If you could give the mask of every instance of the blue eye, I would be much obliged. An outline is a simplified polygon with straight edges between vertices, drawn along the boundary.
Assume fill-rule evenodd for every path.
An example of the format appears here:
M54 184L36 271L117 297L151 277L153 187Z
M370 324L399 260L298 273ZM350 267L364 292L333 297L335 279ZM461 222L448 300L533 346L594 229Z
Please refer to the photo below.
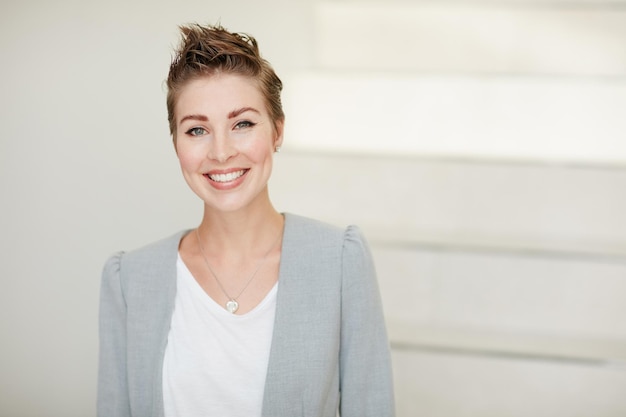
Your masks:
M199 136L207 134L207 132L204 128L198 127L194 127L185 132L188 135L195 136Z
M235 129L242 129L252 127L256 124L246 120L245 121L241 121L239 122L235 125Z

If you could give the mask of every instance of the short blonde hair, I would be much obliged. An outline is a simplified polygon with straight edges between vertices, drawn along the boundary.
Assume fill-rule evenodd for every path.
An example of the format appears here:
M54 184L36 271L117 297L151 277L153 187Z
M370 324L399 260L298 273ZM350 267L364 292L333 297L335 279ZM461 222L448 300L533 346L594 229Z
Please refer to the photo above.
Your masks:
M181 88L188 82L204 76L209 76L219 73L228 73L246 76L255 79L266 102L267 109L276 127L278 122L285 120L281 100L282 82L268 62L261 57L257 42L253 37L246 34L229 32L221 26L203 26L196 24L180 26L181 36L181 41L170 66L167 82L167 108L170 133L175 139L176 123L174 112Z

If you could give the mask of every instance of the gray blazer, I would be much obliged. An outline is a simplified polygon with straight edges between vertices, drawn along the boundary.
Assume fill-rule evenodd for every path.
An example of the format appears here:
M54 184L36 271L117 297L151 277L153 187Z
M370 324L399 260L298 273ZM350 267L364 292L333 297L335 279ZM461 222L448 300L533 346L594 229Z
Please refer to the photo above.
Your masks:
M375 273L368 247L358 229L352 225L344 230L302 217L286 214L279 278L275 323L265 386L262 417L336 417L338 409L342 417L389 417L395 415L389 349ZM97 413L98 417L163 417L162 367L176 291L176 261L179 242L185 232L180 233L136 251L116 254L106 262L102 278L100 301L100 340Z

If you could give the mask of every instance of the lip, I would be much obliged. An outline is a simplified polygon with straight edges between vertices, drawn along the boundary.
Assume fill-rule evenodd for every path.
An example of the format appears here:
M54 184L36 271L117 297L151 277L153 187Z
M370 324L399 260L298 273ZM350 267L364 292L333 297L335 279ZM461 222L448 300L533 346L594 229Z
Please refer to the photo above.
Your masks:
M212 187L219 190L229 190L238 187L242 183L243 183L250 169L248 168L229 168L231 169L212 170L203 174L203 175L207 180ZM217 176L224 176L230 174L236 173L242 171L244 172L241 175L231 180L223 181L218 181L211 178Z

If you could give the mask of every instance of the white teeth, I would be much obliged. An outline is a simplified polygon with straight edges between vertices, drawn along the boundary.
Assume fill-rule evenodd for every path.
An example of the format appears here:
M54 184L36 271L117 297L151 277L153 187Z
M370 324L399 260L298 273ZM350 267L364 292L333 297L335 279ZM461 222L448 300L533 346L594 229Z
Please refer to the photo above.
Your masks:
M232 181L240 177L244 174L245 170L238 170L240 171L236 171L224 174L210 174L208 175L211 180L222 183Z

